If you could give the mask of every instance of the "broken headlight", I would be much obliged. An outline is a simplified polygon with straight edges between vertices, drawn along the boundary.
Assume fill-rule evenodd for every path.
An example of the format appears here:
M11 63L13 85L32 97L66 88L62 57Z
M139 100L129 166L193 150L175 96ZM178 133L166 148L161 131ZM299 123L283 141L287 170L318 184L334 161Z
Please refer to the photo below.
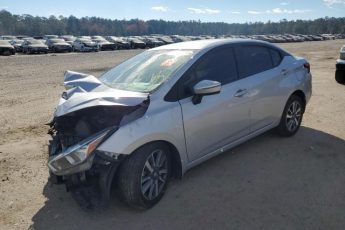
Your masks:
M65 175L71 174L87 170L91 168L93 160L94 154L92 154L94 151L106 136L110 130L96 134L89 138L88 138L81 142L68 148L61 153L57 155L50 158L48 162L48 166L53 173L60 176Z

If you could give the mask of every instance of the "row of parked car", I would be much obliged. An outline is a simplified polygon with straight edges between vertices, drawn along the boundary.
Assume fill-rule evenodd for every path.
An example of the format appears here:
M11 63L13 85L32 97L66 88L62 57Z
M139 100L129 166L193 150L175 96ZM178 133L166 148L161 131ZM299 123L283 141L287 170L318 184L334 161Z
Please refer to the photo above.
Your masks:
M46 53L51 52L55 53L60 52L96 52L106 50L148 48L152 48L167 44L195 40L231 38L252 39L261 40L275 43L292 42L315 41L341 39L345 38L345 34L340 34L334 35L330 34L312 35L297 34L297 35L288 34L282 35L238 35L214 36L200 35L202 36L162 35L138 36L125 37L107 36L80 36L76 37L72 35L64 35L60 36L56 35L48 35L31 37L25 36L14 36L6 35L0 36L0 54L5 55L12 55L17 52L21 52L26 54L41 53Z

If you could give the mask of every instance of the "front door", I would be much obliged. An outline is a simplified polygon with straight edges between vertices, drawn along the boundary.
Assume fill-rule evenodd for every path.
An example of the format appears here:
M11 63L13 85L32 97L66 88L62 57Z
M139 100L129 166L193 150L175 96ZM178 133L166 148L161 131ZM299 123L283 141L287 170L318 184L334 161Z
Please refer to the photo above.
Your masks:
M232 47L222 47L211 51L206 54L195 64L191 68L182 78L180 93L183 97L179 100L182 109L187 151L189 160L193 161L226 145L248 134L250 129L250 107L251 95L248 91L250 88L250 82L246 79L239 80L237 71L234 51ZM222 85L221 93L214 95L204 96L200 104L193 104L192 99L193 94L192 91L193 86L202 80L211 80L220 82Z

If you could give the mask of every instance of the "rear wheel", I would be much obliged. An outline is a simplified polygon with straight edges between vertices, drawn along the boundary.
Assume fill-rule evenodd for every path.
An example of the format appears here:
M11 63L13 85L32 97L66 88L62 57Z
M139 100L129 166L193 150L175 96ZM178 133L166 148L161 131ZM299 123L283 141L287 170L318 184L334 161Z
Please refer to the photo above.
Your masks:
M301 98L295 95L292 95L287 102L285 107L278 127L277 128L278 134L279 134L286 137L293 136L299 129L302 121L304 109L304 104Z
M145 209L149 208L156 204L163 196L168 183L171 171L171 164L169 147L162 143L156 142L144 146L135 151L130 157L123 162L120 169L118 181L120 192L126 203L134 207Z

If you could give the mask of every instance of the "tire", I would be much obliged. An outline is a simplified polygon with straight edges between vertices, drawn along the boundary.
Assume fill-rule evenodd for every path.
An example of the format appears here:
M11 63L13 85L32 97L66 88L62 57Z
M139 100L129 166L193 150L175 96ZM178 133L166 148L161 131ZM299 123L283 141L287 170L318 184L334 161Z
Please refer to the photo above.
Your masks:
M141 209L148 209L155 205L163 196L167 187L171 173L171 161L170 150L168 146L160 142L155 142L146 145L138 149L129 157L123 162L120 168L118 178L118 187L120 191L120 194L127 204L133 207Z
M336 70L335 77L335 81L336 79L337 83L341 84L345 84L345 70Z
M279 124L277 128L277 130L278 134L284 137L289 137L295 135L299 129L303 118L303 115L305 106L301 98L295 95L292 95L289 99L286 104Z

